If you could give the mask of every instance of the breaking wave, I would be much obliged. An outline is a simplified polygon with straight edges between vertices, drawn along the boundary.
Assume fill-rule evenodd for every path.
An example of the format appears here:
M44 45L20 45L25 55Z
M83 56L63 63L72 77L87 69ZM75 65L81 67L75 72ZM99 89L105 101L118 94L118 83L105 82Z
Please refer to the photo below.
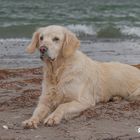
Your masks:
M68 25L67 28L68 28L72 31L76 33L76 34L80 36L81 35L91 35L95 36L99 38L119 38L128 36L135 37L140 37L140 27L136 27L124 26L120 26L122 27L114 25L111 24L103 26L104 27L97 28L90 25L83 25L77 24L79 25L75 25L71 24L73 25Z

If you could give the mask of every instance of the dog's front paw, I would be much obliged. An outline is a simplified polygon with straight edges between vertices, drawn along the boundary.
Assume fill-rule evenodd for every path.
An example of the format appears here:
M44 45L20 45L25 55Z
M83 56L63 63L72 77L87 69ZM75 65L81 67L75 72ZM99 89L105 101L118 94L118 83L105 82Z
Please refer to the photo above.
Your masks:
M47 117L44 121L44 125L49 126L54 126L59 124L61 120L61 117L58 115L56 115L52 113L52 114Z
M22 126L26 129L35 128L33 129L37 128L38 123L39 123L38 119L32 118L29 119L22 122Z

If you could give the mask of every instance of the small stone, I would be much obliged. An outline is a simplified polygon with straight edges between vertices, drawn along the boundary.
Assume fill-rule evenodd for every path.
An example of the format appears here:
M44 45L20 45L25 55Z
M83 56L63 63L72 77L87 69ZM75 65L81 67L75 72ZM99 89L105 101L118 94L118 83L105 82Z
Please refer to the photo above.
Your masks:
M7 130L8 130L8 126L7 125L3 125L3 128Z
M38 135L34 137L37 138L37 139L42 137L39 135Z

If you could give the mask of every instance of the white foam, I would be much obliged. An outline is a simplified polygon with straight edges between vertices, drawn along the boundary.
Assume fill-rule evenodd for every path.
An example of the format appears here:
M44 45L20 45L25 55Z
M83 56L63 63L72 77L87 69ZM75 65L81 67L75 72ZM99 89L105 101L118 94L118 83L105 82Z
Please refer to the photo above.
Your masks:
M0 42L5 42L6 41L11 42L9 41L14 42L14 41L17 42L24 41L22 42L30 41L30 39L28 38L0 38Z
M125 27L121 27L121 30L123 34L136 36L140 37L140 27L135 27L123 26Z
M3 27L5 27L3 28L8 27L19 26L23 26L30 25L30 23L22 23L22 24L19 22L12 22L8 23L4 23L0 26Z
M72 31L79 35L80 34L93 35L97 34L96 33L93 28L93 27L89 25L90 26L78 24L77 25L71 24L73 25L68 25L67 28L68 28Z

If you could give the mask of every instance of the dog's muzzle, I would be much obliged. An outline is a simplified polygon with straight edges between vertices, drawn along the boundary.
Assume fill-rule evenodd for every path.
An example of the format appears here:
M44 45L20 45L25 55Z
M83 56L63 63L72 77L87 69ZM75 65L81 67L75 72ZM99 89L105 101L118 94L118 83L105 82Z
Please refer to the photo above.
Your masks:
M41 46L39 50L40 52L40 59L43 60L45 59L43 58L46 58L52 61L56 60L54 59L52 59L48 54L48 48L45 46Z
M39 48L40 54L40 59L43 60L45 56L46 57L49 55L47 54L48 48L44 46L42 46Z

